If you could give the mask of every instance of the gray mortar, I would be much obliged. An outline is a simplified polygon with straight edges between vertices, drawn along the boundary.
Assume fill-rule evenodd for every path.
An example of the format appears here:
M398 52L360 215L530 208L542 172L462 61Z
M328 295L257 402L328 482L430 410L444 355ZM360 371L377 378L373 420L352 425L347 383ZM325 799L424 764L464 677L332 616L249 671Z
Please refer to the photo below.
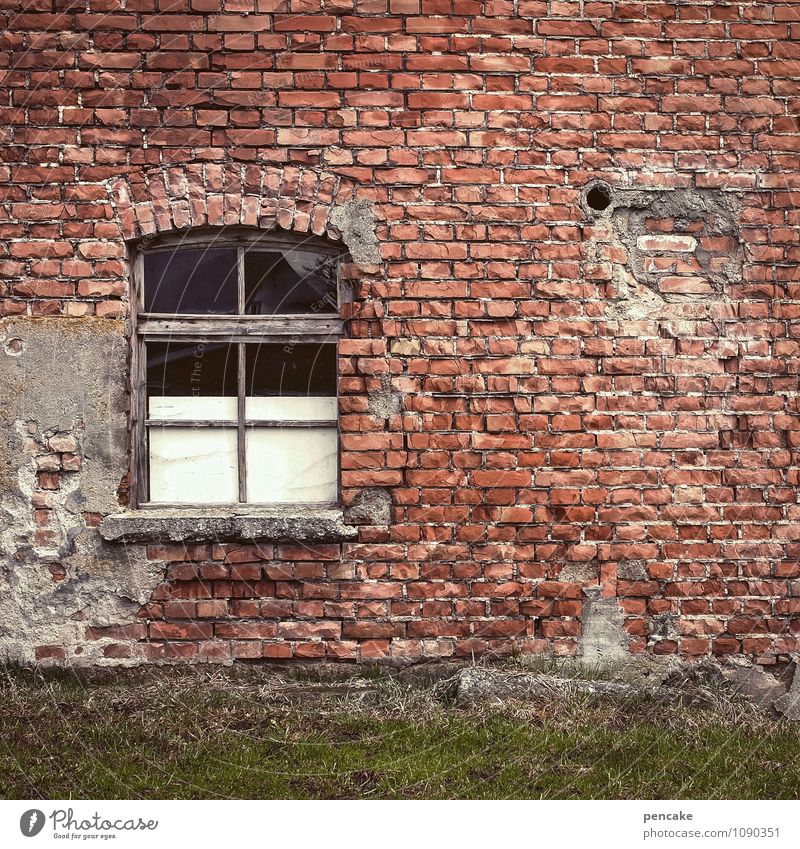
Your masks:
M625 560L619 562L617 569L618 577L624 580L635 581L642 581L649 580L649 576L644 562L640 560Z
M361 491L357 494L353 501L345 510L345 520L353 524L362 525L389 526L391 518L392 501L390 492L383 488L369 488Z
M638 284L632 274L622 266L615 266L613 278L616 286L617 298L609 303L607 310L608 318L623 321L636 321L656 319L664 314L666 303L663 297L646 286Z
M595 561L587 562L570 562L564 565L558 574L558 580L566 582L591 583L596 583L599 579L599 564Z
M380 263L381 259L378 247L378 242L376 231L377 220L371 202L364 198L356 200L352 200L333 209L331 215L331 223L340 231L342 238L354 262L359 265L372 265Z
M800 668L796 664L791 685L788 691L774 701L774 708L789 720L800 720Z
M368 392L367 409L369 415L379 419L387 420L400 413L402 408L402 394L392 387L390 375L385 374L380 376L380 387Z
M585 598L582 613L582 635L579 641L579 652L582 664L592 666L606 666L627 660L630 656L628 650L629 638L624 629L624 614L616 598L601 596L602 589L599 585L583 588Z
M578 677L566 678L554 675L518 672L476 666L459 671L455 677L455 700L459 705L490 704L501 706L515 700L532 700L560 698L576 698L587 695L625 699L646 697L662 703L682 703L701 706L709 703L708 695L699 690L681 690L677 688L661 686L646 686L641 682L634 684L619 681L593 680Z
M651 616L649 638L649 645L653 645L663 639L677 639L680 635L678 625L678 618L677 614L665 612Z
M147 600L163 575L163 565L146 559L143 550L109 546L83 522L82 512L107 513L119 509L117 490L127 470L126 366L128 346L122 322L90 318L6 318L0 321L0 361L0 393L5 403L0 409L0 451L0 658L22 662L32 662L36 646L49 644L75 648L82 640L84 626L134 623L139 605ZM82 464L79 471L63 473L61 489L49 493L56 539L46 545L37 544L31 499L36 486L36 457L49 454L47 439L58 434L77 438ZM79 648L80 656L69 659L83 664L102 663L103 640ZM58 565L65 579L55 582L49 567Z
M773 675L765 671L761 667L750 665L737 659L721 669L725 680L731 685L735 692L740 693L761 708L767 710L774 706L777 710L788 688Z

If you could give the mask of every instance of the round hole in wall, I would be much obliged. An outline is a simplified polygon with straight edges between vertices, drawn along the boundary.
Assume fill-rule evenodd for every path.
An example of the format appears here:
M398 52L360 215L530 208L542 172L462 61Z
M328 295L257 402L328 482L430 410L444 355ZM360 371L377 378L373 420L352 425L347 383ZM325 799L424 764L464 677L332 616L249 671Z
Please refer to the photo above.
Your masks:
M22 339L16 338L12 338L5 343L4 348L6 354L13 357L20 357L25 350L26 346Z
M607 209L611 204L612 199L611 188L607 183L602 182L598 182L591 185L588 189L585 196L585 201L588 208L595 212L601 212Z

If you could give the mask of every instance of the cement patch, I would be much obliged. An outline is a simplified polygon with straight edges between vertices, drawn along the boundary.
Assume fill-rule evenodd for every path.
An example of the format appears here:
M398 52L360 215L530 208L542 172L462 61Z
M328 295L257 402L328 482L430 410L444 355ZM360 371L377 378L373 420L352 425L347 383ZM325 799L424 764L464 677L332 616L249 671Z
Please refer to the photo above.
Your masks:
M378 419L389 419L399 414L402 408L402 394L393 388L390 374L380 376L380 387L368 392L367 409L370 415Z
M331 222L340 231L343 241L347 247L354 262L359 265L371 265L379 263L381 259L376 232L377 220L371 203L364 199L350 201L333 209L331 216Z
M629 656L628 647L629 639L624 629L624 614L616 598L601 596L602 588L597 586L583 588L585 599L583 604L582 621L582 635L579 641L579 653L583 664L593 666L607 666L626 660Z

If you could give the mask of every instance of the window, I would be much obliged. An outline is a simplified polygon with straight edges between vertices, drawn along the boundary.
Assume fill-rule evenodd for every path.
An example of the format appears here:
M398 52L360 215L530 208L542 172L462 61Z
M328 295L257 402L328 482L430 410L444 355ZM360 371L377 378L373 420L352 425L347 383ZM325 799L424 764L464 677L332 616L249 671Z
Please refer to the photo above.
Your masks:
M133 486L134 506L170 505L332 504L338 501L337 342L344 329L339 314L339 248L323 241L280 239L263 235L227 231L208 237L195 236L140 245L133 260L136 301L132 417L134 459Z

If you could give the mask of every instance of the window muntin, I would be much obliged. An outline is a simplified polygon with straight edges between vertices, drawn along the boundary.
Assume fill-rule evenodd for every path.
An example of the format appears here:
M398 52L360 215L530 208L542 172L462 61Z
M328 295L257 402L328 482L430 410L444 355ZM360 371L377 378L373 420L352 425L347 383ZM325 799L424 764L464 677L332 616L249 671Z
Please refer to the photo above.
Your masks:
M336 378L336 341L344 327L338 315L338 250L327 244L274 244L258 239L242 238L230 247L159 245L152 255L142 250L135 264L139 311L136 327L134 422L135 449L134 500L137 506L172 504L329 504L338 500L338 440ZM230 312L230 251L235 254L235 314ZM252 311L247 302L248 292L260 311ZM161 311L167 304L178 308L173 314ZM220 304L220 312L207 311Z

